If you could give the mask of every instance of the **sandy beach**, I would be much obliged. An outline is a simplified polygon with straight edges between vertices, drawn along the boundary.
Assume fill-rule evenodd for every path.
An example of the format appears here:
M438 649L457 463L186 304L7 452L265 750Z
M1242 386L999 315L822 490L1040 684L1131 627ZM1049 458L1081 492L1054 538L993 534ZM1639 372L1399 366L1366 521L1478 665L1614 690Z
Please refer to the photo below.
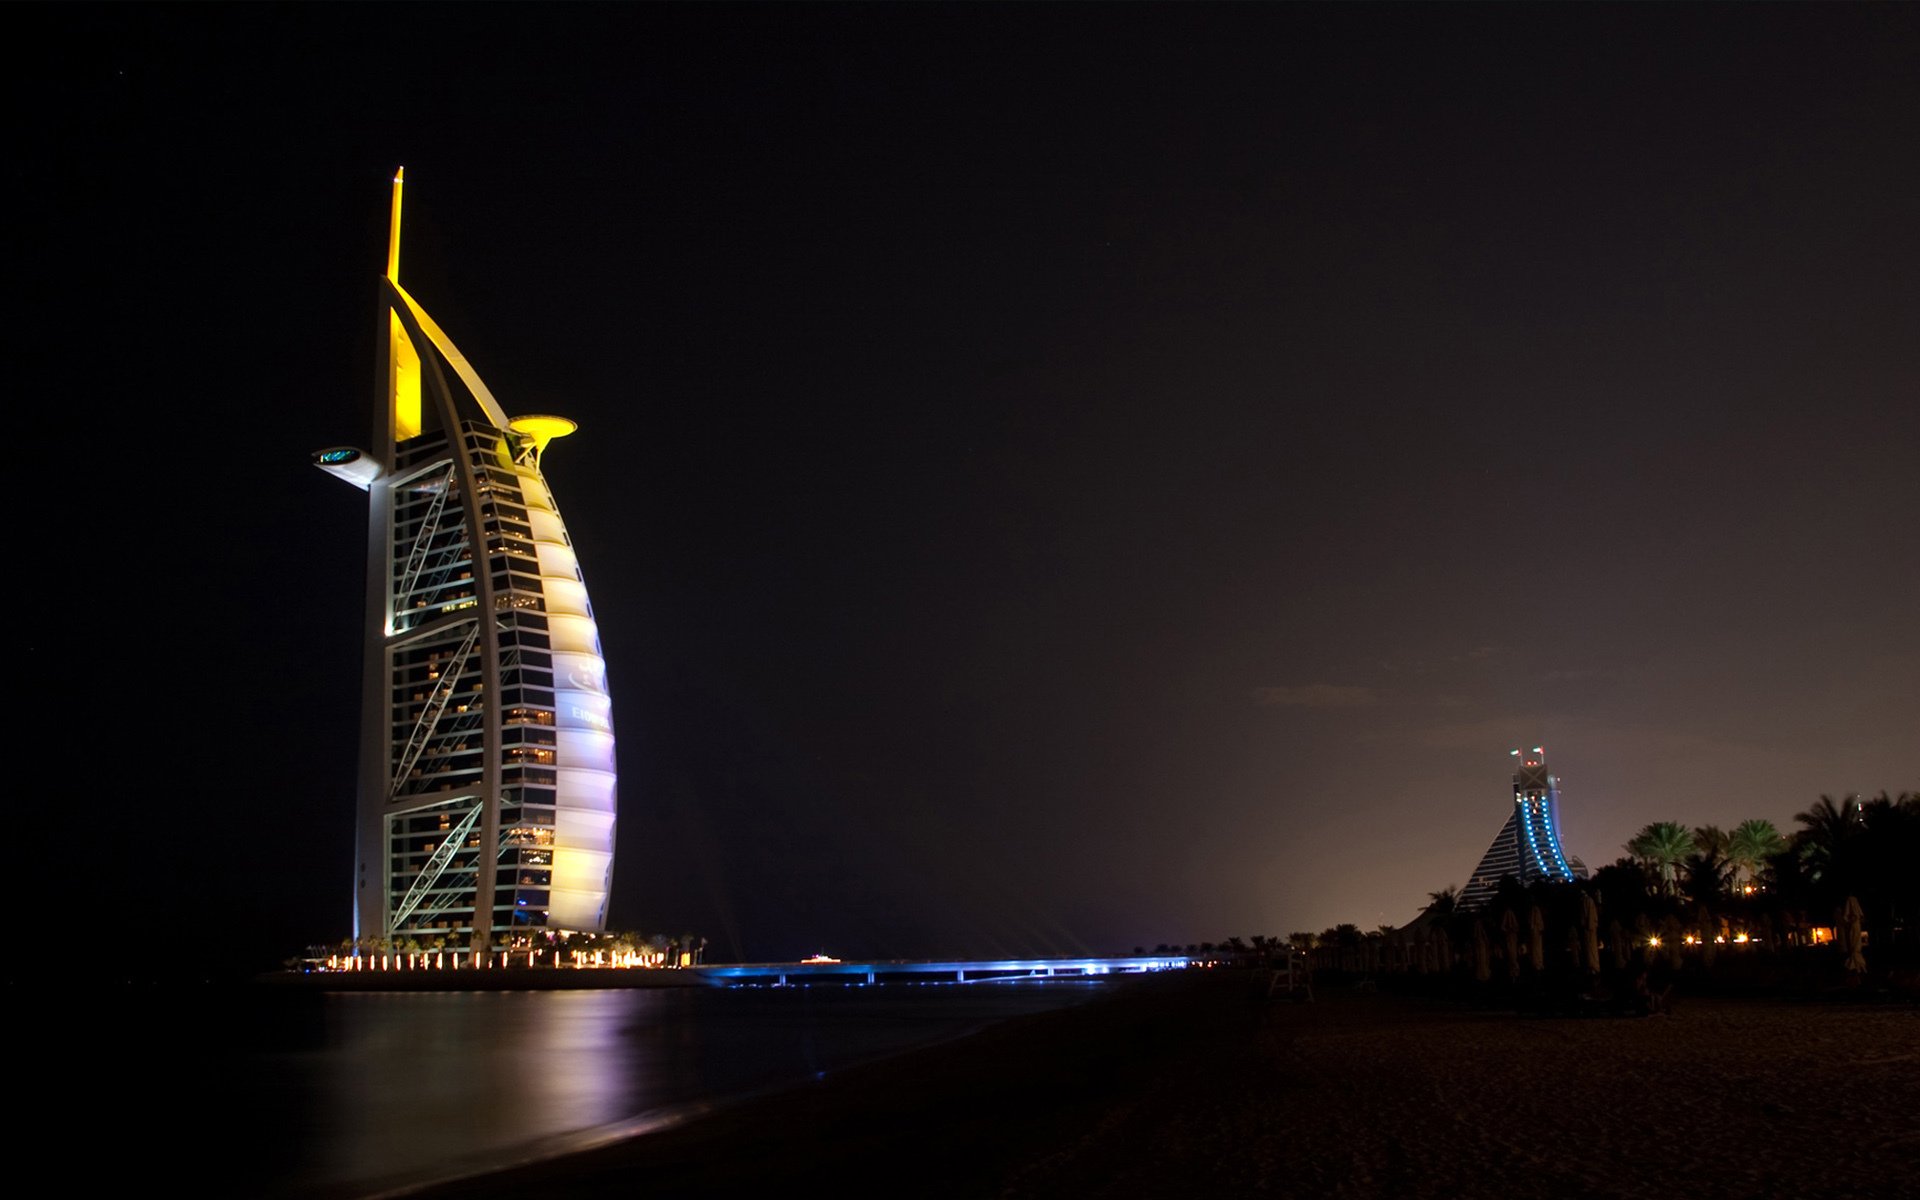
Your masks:
M1323 989L1315 1004L1263 1003L1241 972L1136 981L1108 1000L998 1025L966 1039L842 1073L806 1088L741 1104L679 1127L600 1150L432 1189L434 1197L712 1195L822 1188L878 1195L1015 1197L1268 1194L1325 1197L1912 1197L1920 1194L1920 1010L1910 1005L1683 998L1674 1014L1643 1018L1542 1018L1369 992Z

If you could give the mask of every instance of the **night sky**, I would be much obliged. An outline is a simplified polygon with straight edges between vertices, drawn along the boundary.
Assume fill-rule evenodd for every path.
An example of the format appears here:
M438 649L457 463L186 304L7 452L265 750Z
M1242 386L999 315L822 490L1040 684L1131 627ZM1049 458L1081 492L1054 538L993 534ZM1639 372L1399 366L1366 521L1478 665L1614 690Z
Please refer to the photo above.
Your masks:
M13 806L33 857L15 926L55 919L149 946L203 928L265 963L349 929L365 497L307 465L312 449L367 440L390 176L408 169L402 277L512 412L562 412L582 425L545 460L596 606L615 700L622 806L611 923L711 938L714 958L1074 952L1409 920L1431 890L1464 880L1509 810L1510 747L1544 744L1562 783L1565 844L1596 867L1647 821L1781 824L1820 795L1920 786L1920 12L1913 7L802 7L34 8L10 15L8 243L18 593L28 598Z

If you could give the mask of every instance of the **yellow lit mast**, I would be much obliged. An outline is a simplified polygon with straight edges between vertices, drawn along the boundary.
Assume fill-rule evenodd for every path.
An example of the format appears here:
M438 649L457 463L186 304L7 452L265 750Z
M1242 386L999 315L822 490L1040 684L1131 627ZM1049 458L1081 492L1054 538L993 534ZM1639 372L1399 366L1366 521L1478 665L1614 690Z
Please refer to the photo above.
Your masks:
M390 227L389 253L386 277L395 283L399 282L399 263L404 175L404 167L399 167L393 180Z
M389 308L389 389L392 438L397 441L413 438L422 433L421 374L420 358L397 312ZM393 181L389 249L386 279L398 291L399 262L404 168L399 168Z

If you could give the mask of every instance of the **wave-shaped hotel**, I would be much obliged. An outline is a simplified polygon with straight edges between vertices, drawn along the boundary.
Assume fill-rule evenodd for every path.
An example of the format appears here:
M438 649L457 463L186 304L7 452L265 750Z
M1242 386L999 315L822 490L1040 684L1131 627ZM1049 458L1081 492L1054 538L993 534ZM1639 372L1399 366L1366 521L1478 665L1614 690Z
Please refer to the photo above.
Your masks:
M1588 877L1587 867L1577 858L1569 858L1562 849L1558 821L1559 781L1548 770L1544 747L1534 747L1530 751L1512 750L1511 755L1518 759L1513 779L1513 807L1505 824L1487 849L1456 903L1460 911L1476 911L1493 898L1503 877L1513 874L1523 886L1539 881L1567 882Z
M509 418L465 357L398 280L403 176L395 175L386 273L380 284L381 359L370 448L338 447L314 453L314 463L369 495L365 659L354 892L355 935L501 950L549 930L604 930L614 851L616 772L610 701L598 631L573 548L541 468L548 443L575 430L567 419L536 414Z

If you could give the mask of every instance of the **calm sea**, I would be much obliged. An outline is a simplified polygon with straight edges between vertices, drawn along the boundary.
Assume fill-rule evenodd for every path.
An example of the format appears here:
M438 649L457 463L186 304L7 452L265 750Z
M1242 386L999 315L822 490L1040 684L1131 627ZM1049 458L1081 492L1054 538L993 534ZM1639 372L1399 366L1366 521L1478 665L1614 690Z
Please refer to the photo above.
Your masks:
M13 1022L33 1072L14 1075L33 1113L26 1131L56 1161L96 1184L178 1188L198 1194L298 1197L355 1196L557 1154L648 1129L746 1094L793 1085L859 1062L942 1040L996 1021L1084 1001L1108 984L1053 980L1043 983L718 990L702 989L565 992L286 995L151 993L48 1003L37 1017Z

